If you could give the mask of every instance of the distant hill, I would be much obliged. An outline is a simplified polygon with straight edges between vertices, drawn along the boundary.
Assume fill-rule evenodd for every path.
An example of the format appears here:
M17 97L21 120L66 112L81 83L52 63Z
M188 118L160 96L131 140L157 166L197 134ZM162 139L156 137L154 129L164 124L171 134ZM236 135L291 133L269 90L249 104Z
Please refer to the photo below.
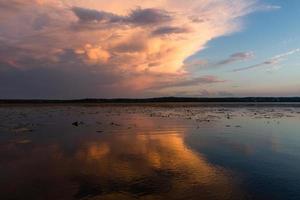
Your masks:
M0 100L0 104L16 104L14 103L21 104L28 104L59 103L169 103L176 102L180 103L185 102L195 102L208 103L212 102L219 103L241 102L250 103L274 103L278 102L287 103L291 102L295 103L300 102L300 97L252 97L236 98L232 97L228 98L200 98L180 97L162 97L158 98L133 99L119 98L121 99L92 99L58 100L36 99L6 99Z

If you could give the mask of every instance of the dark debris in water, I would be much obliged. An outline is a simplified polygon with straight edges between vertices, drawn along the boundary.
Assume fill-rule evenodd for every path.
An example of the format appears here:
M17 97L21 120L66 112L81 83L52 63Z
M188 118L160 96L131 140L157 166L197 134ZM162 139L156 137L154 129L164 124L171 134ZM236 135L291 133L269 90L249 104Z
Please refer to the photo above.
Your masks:
M77 122L73 122L72 125L77 127L84 124L85 123L81 122L75 121Z
M113 126L122 126L120 124L113 122L111 122L110 125Z
M58 119L66 120L66 118L72 120L71 123L75 128L83 125L86 127L101 125L101 129L108 126L112 128L119 127L125 127L128 129L140 128L126 122L122 116L127 115L134 116L141 113L148 117L175 119L175 120L180 119L196 122L196 127L201 128L201 123L205 124L212 124L218 121L226 120L228 122L223 126L229 125L234 128L234 121L240 118L247 118L252 120L266 119L266 124L270 124L271 121L276 120L274 124L280 124L282 120L290 118L300 118L298 107L290 107L286 108L280 107L228 107L224 108L215 106L202 107L192 106L171 106L167 107L161 106L128 106L124 105L121 110L118 106L83 107L72 106L64 107L35 107L9 108L3 107L0 113L0 130L5 132L18 133L30 133L41 127L50 125L53 126L60 122ZM79 119L83 115L88 118L86 123L74 119Z

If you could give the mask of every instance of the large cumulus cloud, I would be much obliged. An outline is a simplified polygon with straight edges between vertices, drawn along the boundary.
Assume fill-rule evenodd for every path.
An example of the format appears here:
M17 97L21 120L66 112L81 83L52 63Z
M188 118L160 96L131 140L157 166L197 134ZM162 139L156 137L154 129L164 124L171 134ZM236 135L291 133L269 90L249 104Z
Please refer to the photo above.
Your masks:
M76 98L90 96L98 97L137 96L144 96L156 89L181 86L201 85L204 79L200 77L192 77L183 66L184 60L196 52L202 49L209 40L238 31L241 27L241 17L250 13L260 8L256 0L239 0L232 2L225 0L120 0L63 0L10 0L0 0L0 69L1 75L0 98L20 98L24 97L41 98ZM211 84L221 84L221 81L207 81ZM183 76L183 82L177 81Z

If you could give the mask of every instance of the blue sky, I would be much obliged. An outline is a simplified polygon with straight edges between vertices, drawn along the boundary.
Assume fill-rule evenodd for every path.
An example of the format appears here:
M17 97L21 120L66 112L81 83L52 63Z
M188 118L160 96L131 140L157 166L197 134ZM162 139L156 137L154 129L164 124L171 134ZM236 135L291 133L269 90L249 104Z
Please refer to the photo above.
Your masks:
M279 96L283 95L292 96L300 96L300 53L298 52L288 56L281 62L273 66L274 70L270 69L270 66L264 66L240 72L231 72L232 69L245 67L263 62L277 55L285 53L300 48L300 20L300 1L295 0L283 1L276 0L270 1L262 1L270 5L277 5L281 8L270 11L263 11L253 13L243 19L243 28L240 32L234 33L228 36L223 36L208 42L205 49L192 56L192 59L204 59L214 63L216 60L225 59L232 54L239 52L254 52L254 58L240 62L232 63L221 67L200 69L197 73L201 74L203 73L212 74L223 77L223 79L230 80L227 84L224 84L220 87L225 90L235 91L241 96L250 96L254 95L263 96ZM233 89L227 89L232 85Z

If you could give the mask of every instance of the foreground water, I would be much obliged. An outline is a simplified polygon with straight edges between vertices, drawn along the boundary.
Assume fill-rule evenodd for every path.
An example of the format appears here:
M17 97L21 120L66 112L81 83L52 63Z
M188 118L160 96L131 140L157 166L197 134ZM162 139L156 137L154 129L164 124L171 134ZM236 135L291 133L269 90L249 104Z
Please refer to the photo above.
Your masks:
M60 106L0 106L0 199L158 199L300 199L300 107L286 105L282 106L201 106L194 105L186 106L176 105L119 106L74 106L70 105Z

